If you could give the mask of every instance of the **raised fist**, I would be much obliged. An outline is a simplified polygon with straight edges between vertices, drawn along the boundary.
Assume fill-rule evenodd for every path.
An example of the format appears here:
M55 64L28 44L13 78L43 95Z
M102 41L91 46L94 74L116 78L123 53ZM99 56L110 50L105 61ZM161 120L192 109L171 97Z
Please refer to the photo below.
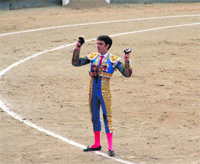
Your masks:
M80 44L78 45L79 47L82 46L85 42L84 37L80 37L79 36L78 41Z
M128 54L132 52L131 48L126 48L124 51L125 54Z
M128 48L124 50L125 55L124 56L125 61L128 62L129 61L131 50L132 52L131 48Z

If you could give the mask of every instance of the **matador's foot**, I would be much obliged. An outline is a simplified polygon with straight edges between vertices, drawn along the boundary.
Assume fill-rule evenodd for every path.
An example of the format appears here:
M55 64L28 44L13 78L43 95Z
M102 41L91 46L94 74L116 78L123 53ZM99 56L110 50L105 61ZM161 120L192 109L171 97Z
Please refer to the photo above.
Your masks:
M109 156L114 157L115 155L115 154L114 150L109 150L108 153Z
M101 150L101 146L94 148L90 148L89 146L85 149L83 149L84 152L93 151L100 151Z

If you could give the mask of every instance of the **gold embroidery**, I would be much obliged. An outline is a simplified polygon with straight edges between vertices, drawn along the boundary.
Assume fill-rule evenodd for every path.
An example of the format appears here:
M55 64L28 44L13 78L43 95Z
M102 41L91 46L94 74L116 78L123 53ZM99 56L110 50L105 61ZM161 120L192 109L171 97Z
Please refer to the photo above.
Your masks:
M113 63L115 63L121 59L122 58L118 58L120 57L114 55L110 55L110 61Z
M94 60L98 54L99 53L89 53L87 57L89 60Z
M130 64L126 62L125 63L124 65L125 71L126 76L129 76L130 72Z
M72 59L72 63L73 65L77 65L78 64L80 51L75 49L74 48Z
M112 74L110 73L101 72L100 71L99 76L110 78L112 77Z
M107 114L108 124L109 131L112 133L114 130L112 124L112 98L110 88L110 79L108 78L102 77L101 85L101 89L103 97L103 98L105 105Z
M89 108L91 116L91 122L92 120L92 110L91 103L92 99L93 87L93 78L91 78L90 82L89 95Z
M101 67L101 71L107 72L109 67L109 64L105 62L104 61Z

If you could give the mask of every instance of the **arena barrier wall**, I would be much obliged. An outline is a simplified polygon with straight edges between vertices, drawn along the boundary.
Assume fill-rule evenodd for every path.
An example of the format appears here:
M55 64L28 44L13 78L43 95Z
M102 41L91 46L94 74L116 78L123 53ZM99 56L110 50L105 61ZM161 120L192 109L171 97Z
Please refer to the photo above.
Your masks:
M12 10L17 9L27 8L34 7L42 7L56 5L62 5L62 0L1 0L0 3L1 3L0 5L0 9L8 9Z
M110 3L122 3L120 4L125 3L142 3L146 4L151 3L173 3L188 2L200 2L200 0L110 0Z
M56 5L61 5L65 6L69 4L70 7L71 2L75 4L79 3L83 3L83 7L89 5L87 6L91 6L93 4L94 7L103 4L105 7L105 3L117 4L128 3L142 3L146 4L153 3L170 3L189 2L200 2L200 0L1 0L0 3L0 10L3 9L10 9L10 10L26 8L35 7L42 7ZM95 6L94 3L97 3ZM79 5L80 7L80 4Z

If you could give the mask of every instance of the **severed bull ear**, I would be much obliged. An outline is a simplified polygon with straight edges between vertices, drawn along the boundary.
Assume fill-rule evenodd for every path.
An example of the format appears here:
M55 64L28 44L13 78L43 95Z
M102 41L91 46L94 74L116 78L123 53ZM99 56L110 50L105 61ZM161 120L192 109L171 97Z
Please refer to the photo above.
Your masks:
M124 51L125 54L128 54L132 52L132 49L130 48L126 48Z
M85 42L84 37L80 37L78 38L79 40L80 45L81 43L81 47Z

